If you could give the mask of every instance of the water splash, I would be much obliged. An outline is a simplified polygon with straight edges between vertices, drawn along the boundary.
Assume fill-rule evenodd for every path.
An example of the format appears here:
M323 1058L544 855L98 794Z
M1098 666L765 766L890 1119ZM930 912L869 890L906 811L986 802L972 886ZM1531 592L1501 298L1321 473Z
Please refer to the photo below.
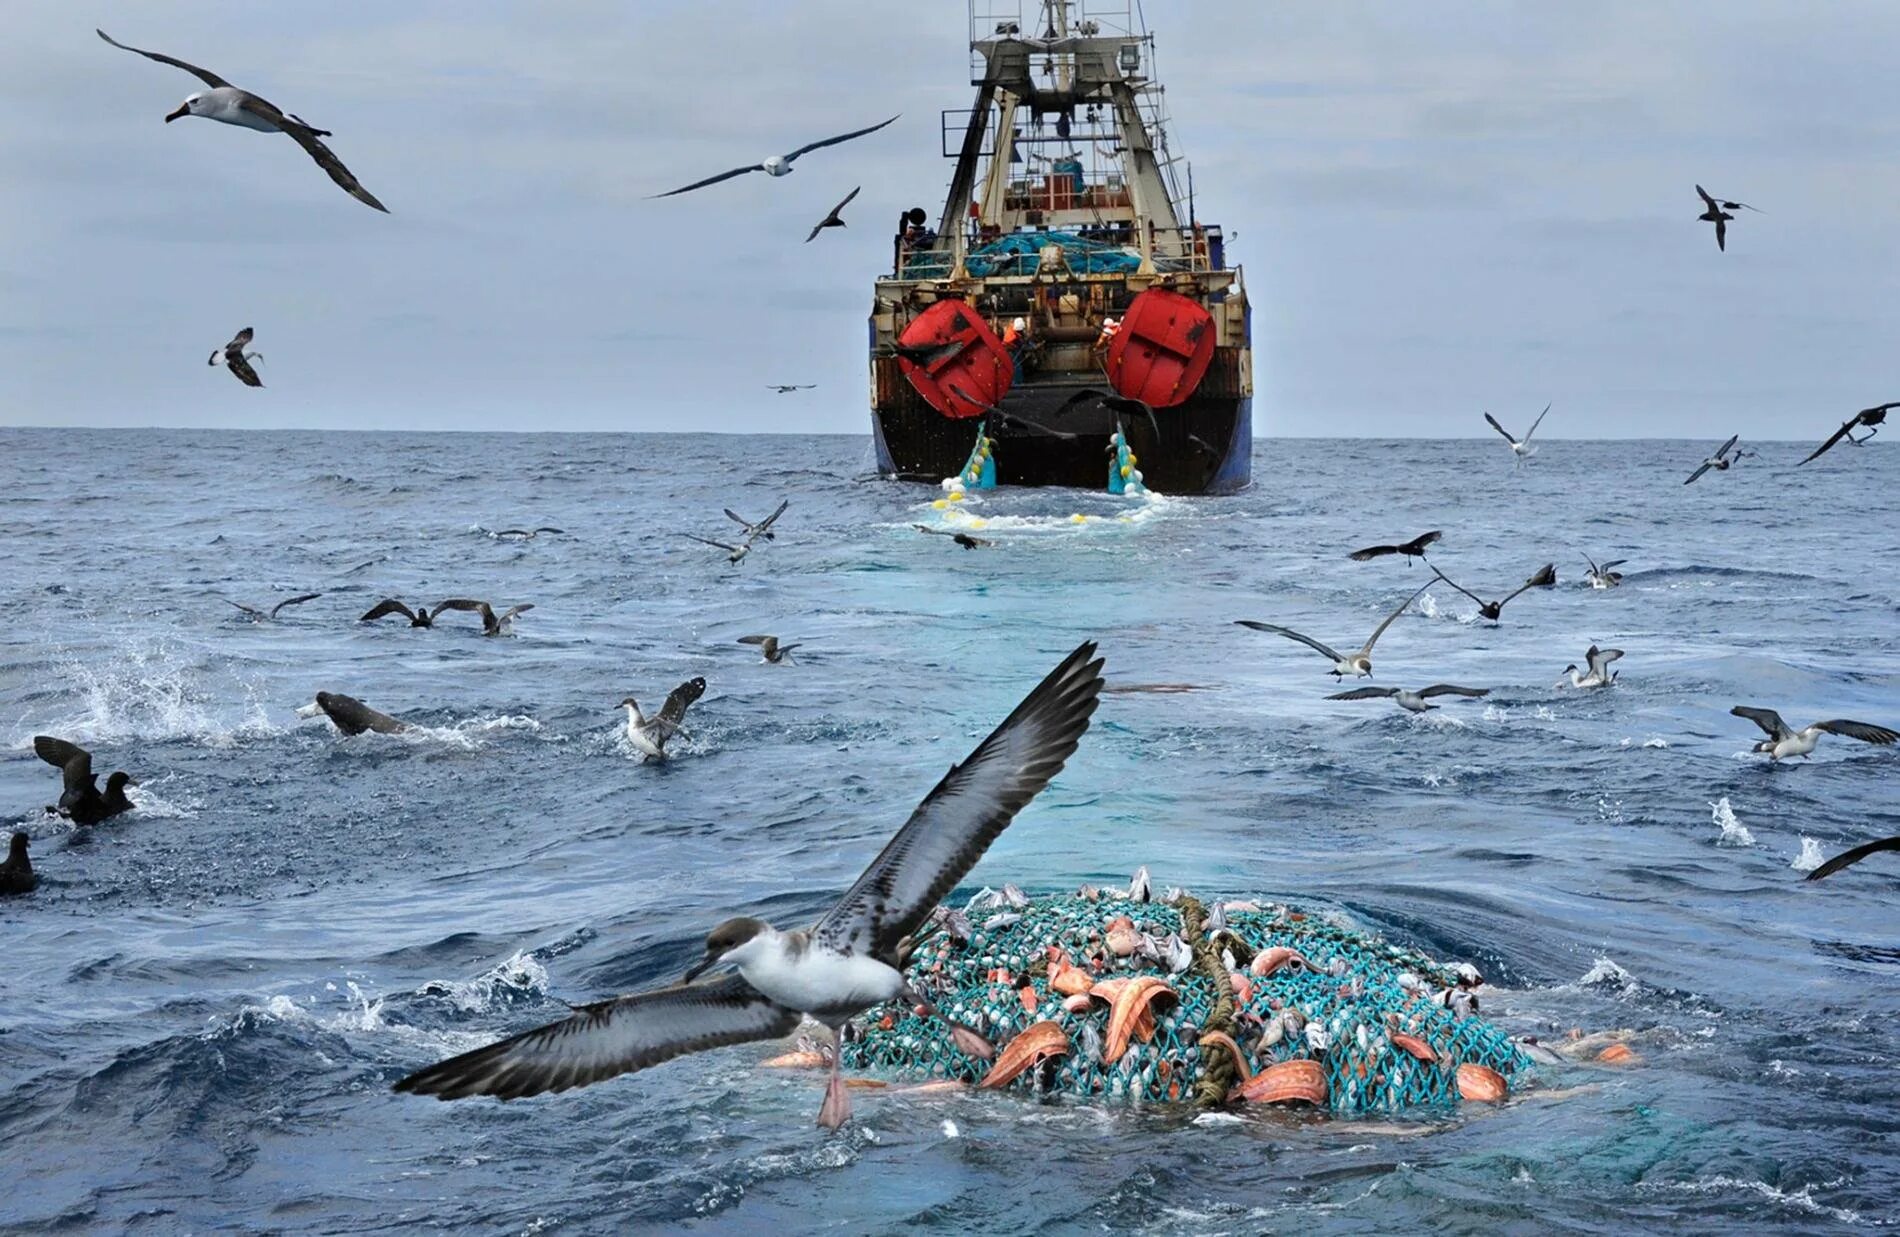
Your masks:
M1790 864L1792 870L1803 872L1813 871L1825 862L1825 854L1820 844L1816 839L1806 835L1800 835L1800 852Z
M1712 810L1712 822L1721 830L1715 844L1724 847L1753 847L1756 843L1754 836L1736 817L1728 799L1725 795L1717 801L1711 801L1709 805Z
M84 745L182 739L220 747L232 746L243 740L282 732L269 721L259 686L235 675L235 692L227 685L210 685L204 666L179 644L163 635L146 635L82 657L70 652L60 655L58 665L79 701L78 713L29 728L16 737L13 745L25 747L34 730L53 732Z

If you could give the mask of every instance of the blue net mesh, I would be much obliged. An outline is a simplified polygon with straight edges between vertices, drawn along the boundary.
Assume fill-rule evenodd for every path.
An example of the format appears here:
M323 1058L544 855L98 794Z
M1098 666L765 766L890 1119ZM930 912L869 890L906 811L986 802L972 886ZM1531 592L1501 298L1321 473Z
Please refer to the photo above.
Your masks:
M1531 1065L1507 1034L1458 1008L1459 975L1445 964L1288 907L1264 903L1228 903L1223 931L1209 934L1199 902L1135 902L1111 893L1036 898L1021 906L973 908L921 932L905 969L913 987L945 1015L981 1032L1000 1050L1030 1025L1053 1020L1067 1037L1068 1051L1014 1078L1008 1088L1114 1101L1219 1103L1238 1079L1229 1049L1201 1039L1204 1032L1223 1031L1238 1046L1249 1074L1295 1058L1317 1061L1326 1075L1326 1106L1340 1114L1385 1113L1458 1104L1457 1068L1465 1062L1487 1067L1514 1084ZM959 1051L943 1019L923 1017L904 1004L871 1009L846 1028L844 1065L911 1078L984 1079L992 1064ZM1100 999L1074 1010L1049 986L1052 945L1096 981L1151 975L1164 980L1172 994L1153 1003L1152 1038L1132 1037L1118 1061L1104 1063L1111 1007ZM1277 946L1298 954L1265 977L1249 973L1254 956ZM1118 918L1132 919L1134 936L1160 948L1119 955L1131 937ZM1167 959L1166 940L1179 933L1195 956ZM1231 959L1250 992L1236 992L1226 960ZM1423 1061L1404 1045L1408 1036L1437 1059Z
M1012 275L1034 275L1040 271L1041 251L1047 245L1061 246L1069 271L1084 274L1135 272L1140 266L1140 256L1125 247L1087 239L1070 232L1053 231L1011 234L968 250L964 267L971 276ZM948 250L925 250L906 255L901 276L907 279L948 278L954 255Z

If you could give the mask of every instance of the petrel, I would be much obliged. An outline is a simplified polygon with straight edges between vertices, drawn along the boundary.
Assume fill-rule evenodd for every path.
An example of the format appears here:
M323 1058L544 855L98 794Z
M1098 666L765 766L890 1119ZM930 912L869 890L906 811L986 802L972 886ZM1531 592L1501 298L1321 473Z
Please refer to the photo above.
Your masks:
M861 186L854 188L844 199L834 206L824 219L812 228L805 243L810 243L825 228L847 226L839 215L843 208L859 194Z
M249 362L253 358L262 359L262 353L245 350L252 341L254 333L253 328L247 326L222 348L210 354L208 366L216 366L222 360L228 369L245 385L252 387L263 387L262 382Z
M682 194L752 172L762 171L775 178L790 174L795 161L803 155L815 150L843 143L876 131L894 122L899 117L895 115L885 121L872 126L807 144L787 154L771 156L758 163L735 168L668 192L651 196L660 198Z
M635 698L629 695L619 703L629 711L627 730L629 743L649 761L662 761L666 759L664 746L679 731L686 709L703 695L707 684L702 677L696 677L679 685L669 693L656 717L648 718L642 712Z
M67 816L79 825L91 825L129 810L135 806L125 794L125 786L138 784L126 772L116 770L108 779L106 791L102 794L97 786L90 752L69 741L40 734L33 739L35 753L45 762L61 769L63 778L63 792L54 810Z
M807 389L815 389L816 384L767 384L767 388L781 395Z
M781 644L775 635L748 635L738 638L737 643L760 646L763 662L777 664L784 660L796 660L789 657L792 650L801 647L801 643Z
M977 537L961 531L932 528L922 524L912 524L918 531L933 535L952 537L958 545L967 550L973 550L979 548L993 547L996 543L992 539Z
M755 524L747 520L728 507L723 509L726 516L743 527L747 542L762 537L768 541L775 540L775 535L772 531L773 526L789 507L789 499L784 499L771 514Z
M1877 745L1891 745L1900 740L1900 734L1885 727L1851 720L1839 719L1816 722L1798 731L1792 730L1775 710L1739 705L1730 710L1731 714L1754 722L1769 737L1753 746L1754 753L1767 754L1775 761L1797 756L1808 757L1817 746L1823 733L1832 733Z
M1810 881L1820 880L1879 852L1900 850L1900 835L1870 842L1844 852L1827 861L1808 874L1806 879ZM15 834L16 842L23 835Z
M218 75L170 56L123 45L96 28L96 34L111 45L184 70L201 79L211 90L190 94L178 108L164 117L167 123L184 116L198 116L263 132L284 132L294 139L339 186L363 203L387 214L387 209L358 182L356 178L320 139L332 135L277 107L256 95L235 87Z
M458 598L441 601L434 610L434 617L439 620L445 610L478 611L483 621L483 636L499 636L510 633L513 618L534 608L534 603L525 603L513 606L499 615L496 614L489 602L475 599Z
M1367 561L1377 557L1396 554L1409 557L1425 558L1426 548L1442 539L1442 531L1433 530L1404 543L1369 546L1351 553L1348 557L1353 561Z
M32 867L28 853L29 837L24 831L15 831L11 836L8 856L4 863L0 863L0 895L15 895L29 893L37 887L38 878Z
M1884 421L1889 410L1900 406L1900 402L1893 402L1862 410L1847 421L1800 463L1805 464L1825 453L1840 440L1844 438L1858 446L1870 441ZM1863 427L1869 431L1864 437L1855 438L1852 433L1854 429Z
M1314 639L1285 627L1252 620L1236 620L1237 624L1254 629L1277 634L1306 645L1331 660L1334 664L1328 672L1338 677L1371 677L1371 651L1383 632L1430 586L1428 582L1417 590L1377 626L1361 648L1351 655L1345 655Z
M322 597L322 593L310 593L287 598L272 605L268 611L226 597L222 598L242 612L253 622L275 619L282 609Z
M1062 768L1088 726L1102 684L1095 643L1086 641L1065 659L965 761L951 768L838 903L808 930L783 931L748 916L728 919L707 935L704 955L676 985L583 1006L565 1019L423 1069L395 1083L396 1090L453 1099L482 1094L508 1099L586 1085L693 1051L789 1035L807 1014L839 1037L818 1122L833 1129L849 1118L849 1098L841 1073L841 1028L853 1015L895 998L937 1013L907 982L901 968L907 939L920 930L941 899L964 877L1010 822ZM958 1046L983 1047L975 1031L951 1023ZM700 973L729 964L739 973L708 982L692 983Z
M399 599L384 598L359 618L360 622L371 622L391 614L399 614L408 619L412 628L432 628L435 616L425 607L418 607L413 611Z
M1433 570L1437 579L1479 604L1479 617L1494 622L1500 621L1502 608L1520 594L1532 588L1551 588L1558 582L1553 563L1547 563L1516 589L1497 601L1486 601L1453 581L1433 564Z
M1716 199L1698 184L1695 189L1707 209L1697 217L1699 221L1713 222L1719 250L1725 250L1726 223L1736 218L1727 212L1736 209L1747 209L1761 213L1758 209L1745 203Z
M1501 435L1506 439L1514 455L1514 465L1520 467L1525 460L1536 453L1536 448L1531 445L1531 440L1551 406L1548 402L1546 407L1535 420L1522 441L1518 440L1506 430L1488 411L1484 413L1484 419Z
M1439 707L1428 703L1429 698L1448 695L1477 698L1488 695L1491 689L1479 689L1446 684L1436 684L1414 692L1396 687L1364 686L1327 696L1328 700L1357 700L1390 697L1401 708L1411 712L1420 713Z
M1728 453L1734 449L1739 439L1738 434L1733 436L1718 448L1714 454L1706 458L1685 481L1685 485L1691 484L1711 469L1727 471L1737 459L1754 453L1738 452L1732 457Z
M1619 673L1609 670L1610 664L1624 656L1624 651L1619 649L1601 649L1593 643L1586 652L1587 673L1580 674L1575 664L1567 665L1563 673L1568 676L1570 685L1576 688L1601 688L1615 683ZM1563 686L1561 679L1558 686Z

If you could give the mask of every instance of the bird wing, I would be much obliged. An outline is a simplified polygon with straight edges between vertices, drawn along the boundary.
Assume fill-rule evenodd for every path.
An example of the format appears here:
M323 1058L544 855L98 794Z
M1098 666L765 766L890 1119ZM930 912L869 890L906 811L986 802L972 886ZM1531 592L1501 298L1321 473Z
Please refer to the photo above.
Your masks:
M834 207L830 213L831 217L835 217L858 195L861 190L861 185L853 189L849 194Z
M404 1077L394 1085L397 1091L434 1096L446 1100L484 1094L508 1099L583 1086L695 1051L788 1035L800 1021L799 1014L773 1002L736 974L713 982L676 986L579 1007L567 1018L460 1055Z
M334 182L355 198L378 211L388 213L387 208L372 194L363 187L358 180L310 128L292 123L284 127L284 131L303 148ZM247 109L250 100L246 98Z
M1279 635L1307 645L1335 662L1342 662L1346 659L1334 649L1312 638L1288 628L1253 620L1235 620L1238 625Z
M1353 561L1366 561L1379 556L1395 554L1399 552L1399 547L1395 545L1374 545L1353 552L1348 557Z
M1586 660L1592 672L1600 675L1605 673L1610 663L1624 656L1624 651L1620 649L1600 649L1593 644L1587 651Z
M1397 694L1399 689L1395 687L1366 686L1325 696L1329 700L1357 700L1389 697Z
M41 734L33 739L35 753L44 761L62 769L65 789L89 785L92 779L91 755L88 751L69 741Z
M724 514L729 518L748 530L751 530L753 526L750 522L729 508L724 508Z
M1731 715L1745 718L1752 721L1772 739L1778 742L1794 737L1793 733L1776 710L1738 705L1731 708Z
M1695 187L1698 194L1708 207L1713 210L1718 208L1717 201L1701 186L1698 183Z
M1876 853L1891 850L1900 850L1900 836L1877 840L1851 849L1830 859L1808 874L1806 880L1813 881L1823 879Z
M830 220L828 219L818 224L813 226L808 234L805 243L810 244L824 228Z
M1520 587L1508 594L1498 603L1500 608L1525 591L1532 588L1554 586L1556 579L1554 563L1547 563L1539 571L1529 578Z
M688 533L682 534L691 539L734 553L738 552L739 547L718 541Z
M228 353L235 350L240 352L250 344L254 337L254 328L248 326L237 333L225 347L224 351Z
M1596 562L1586 552L1585 557L1590 567L1589 575L1598 576L1602 574L1602 570Z
M1715 234L1718 244L1719 251L1725 252L1726 216L1715 219Z
M776 521L789 508L789 499L784 499L757 527L759 532L763 533L771 528Z
M1551 404L1547 403L1546 407L1535 420L1525 436L1524 443L1529 444L1542 420L1550 409Z
M118 42L96 27L95 32L110 45L189 72L212 88L229 87L231 83L209 71L163 54L139 49Z
M226 366L245 386L261 388L263 385L254 368L243 354L237 351L227 351L225 355Z
M814 937L831 947L887 959L893 957L901 939L915 931L941 899L964 877L1020 810L1050 782L1076 748L1098 703L1103 659L1095 658L1096 644L1088 640L1070 653L962 763L952 766L858 880L814 928Z
M743 644L758 645L762 645L773 637L765 635L748 635L738 638L736 642Z
M1375 644L1383 633L1411 604L1419 596L1429 587L1429 581L1418 589L1380 623L1367 640L1360 651L1362 656L1369 656Z
M678 730L688 707L703 695L706 685L703 677L695 677L679 685L668 694L655 720L667 736Z
M1518 441L1487 411L1484 415L1484 419L1499 433L1503 436L1513 445L1517 445Z
M1719 459L1725 457L1730 450L1733 449L1739 440L1739 434L1734 435L1721 446L1715 454L1715 458Z
M1400 548L1422 555L1425 548L1441 540L1442 536L1442 530L1433 530L1419 536Z
M844 134L810 143L795 150L784 156L784 162L790 164L804 154L822 148L842 143L876 131L891 124L899 117L900 113L878 124Z
M656 199L682 194L736 177L748 173L762 171L764 166L756 163L730 170L665 193L651 196Z
M252 606L227 598L221 598L248 615L260 618L266 617L264 611Z
M1684 482L1685 486L1697 480L1713 466L1709 463L1705 462L1695 469Z
M535 603L522 603L512 607L498 617L497 623L506 623L517 616L535 608Z
M1814 723L1814 728L1866 742L1881 745L1890 745L1900 740L1900 734L1888 728L1851 720L1837 719Z
M399 613L413 622L416 616L402 601L386 597L363 615L359 621L367 622L376 620L393 613Z
M1807 457L1800 462L1804 464L1823 454L1844 437L1846 437L1859 422L1859 413L1855 417L1846 422Z
M273 619L284 608L301 604L320 597L322 593L312 593L310 594L300 595L285 599L275 604L270 611L270 615Z
M928 534L935 535L954 536L953 532L949 530L936 529L922 524L915 524L911 525L918 531Z
M433 612L439 615L443 610L473 611L478 612L488 605L485 601L463 598L455 598L442 601L435 607Z
M1459 585L1443 574L1435 565L1433 569L1437 579L1441 580L1481 606L1485 604L1484 600L1468 590Z
M1445 695L1455 695L1474 698L1487 696L1491 689L1479 689L1447 684L1434 684L1423 689L1417 693L1421 697L1433 697Z
M1622 560L1608 560L1601 564L1599 570L1604 573L1608 573L1615 567L1625 564L1628 560Z

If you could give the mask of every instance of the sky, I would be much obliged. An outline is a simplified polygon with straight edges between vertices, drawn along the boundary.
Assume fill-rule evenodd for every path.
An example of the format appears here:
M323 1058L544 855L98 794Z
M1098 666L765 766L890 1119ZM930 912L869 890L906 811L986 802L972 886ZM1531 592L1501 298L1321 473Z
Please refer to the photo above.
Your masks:
M971 103L963 0L571 0L551 5L422 0L243 6L162 0L9 0L0 75L0 425L867 432L866 315L898 213L915 204L937 216L953 163L941 156L940 114ZM1177 148L1192 158L1199 217L1224 225L1253 301L1257 435L1486 436L1485 409L1515 428L1552 402L1545 437L1818 438L1858 408L1899 398L1900 6L1887 0L1545 3L1147 0ZM392 213L379 214L347 197L287 138L194 119L162 123L197 80L101 43L92 30L197 63L334 132L329 145ZM901 120L869 138L809 155L783 180L754 175L661 202L648 195L897 113ZM242 326L254 326L264 390L247 389L204 359ZM1762 209L1741 214L1718 254L1693 184ZM803 244L809 226L856 184L847 226ZM818 383L815 391L773 396L773 382Z

